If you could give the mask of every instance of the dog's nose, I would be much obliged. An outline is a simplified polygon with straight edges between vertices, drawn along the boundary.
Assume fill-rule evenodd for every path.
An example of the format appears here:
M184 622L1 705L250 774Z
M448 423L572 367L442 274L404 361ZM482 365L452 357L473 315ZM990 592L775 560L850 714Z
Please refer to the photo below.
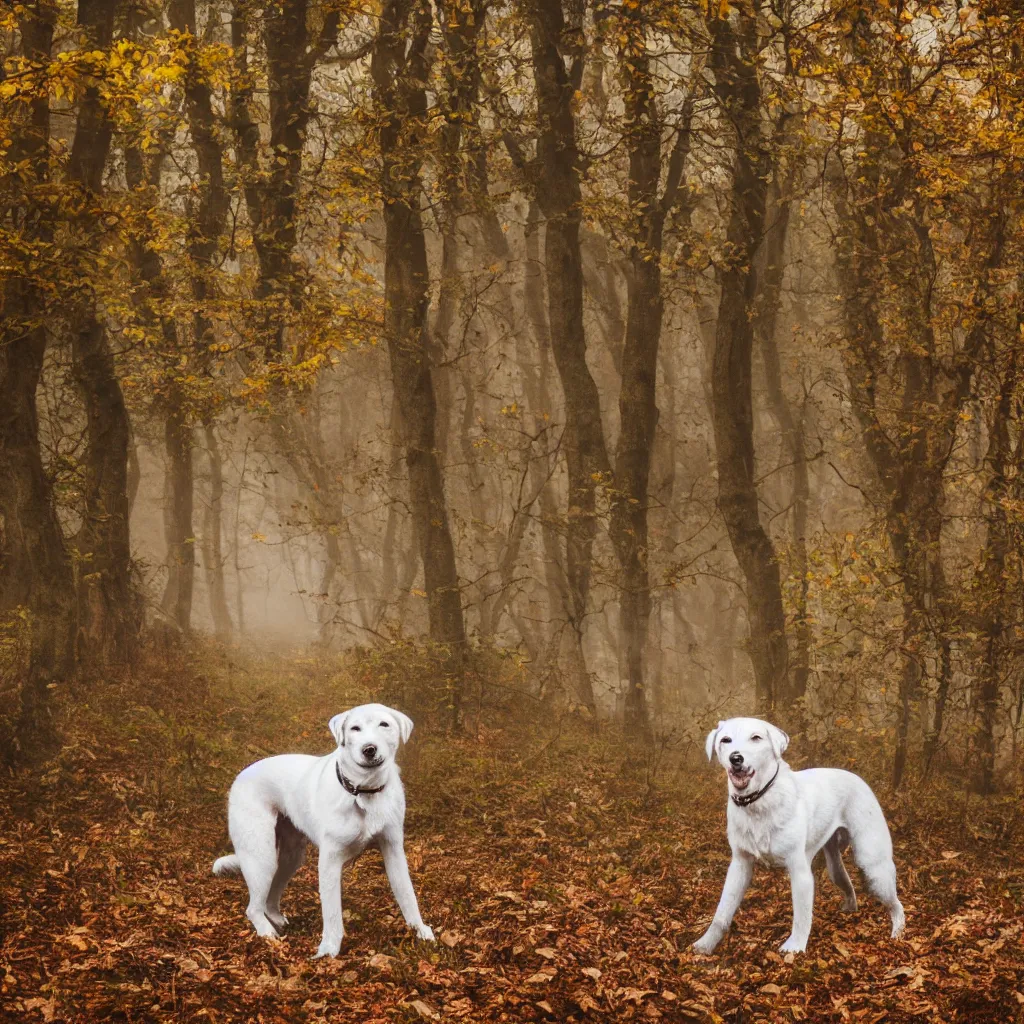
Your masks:
M729 761L734 767L738 767L742 766L744 759L743 755L738 752L734 752L729 757Z
M368 744L363 747L361 753L366 760L372 760L376 757L377 749L376 745Z

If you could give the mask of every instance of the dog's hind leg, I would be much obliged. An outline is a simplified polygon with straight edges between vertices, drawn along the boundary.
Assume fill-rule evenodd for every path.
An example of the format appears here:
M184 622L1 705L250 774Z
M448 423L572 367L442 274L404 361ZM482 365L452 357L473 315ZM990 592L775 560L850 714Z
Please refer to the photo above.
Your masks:
M305 859L306 839L294 826L288 818L282 814L278 818L276 828L277 850L277 867L268 893L266 916L280 933L288 923L288 919L280 911L280 900L287 885Z
M826 843L824 847L824 853L829 876L833 882L843 894L844 900L842 908L844 912L853 912L857 910L857 897L851 880L842 859L842 852L848 844L848 837L844 829L838 829Z
M857 857L858 864L864 874L871 892L880 900L889 912L892 926L891 937L896 938L902 934L905 926L905 912L897 894L895 864L890 856L869 859Z
M276 939L280 935L267 915L268 899L278 865L278 860L275 839L276 814L268 808L255 803L248 803L244 806L229 806L229 827L240 869L248 887L250 897L246 914L259 936Z

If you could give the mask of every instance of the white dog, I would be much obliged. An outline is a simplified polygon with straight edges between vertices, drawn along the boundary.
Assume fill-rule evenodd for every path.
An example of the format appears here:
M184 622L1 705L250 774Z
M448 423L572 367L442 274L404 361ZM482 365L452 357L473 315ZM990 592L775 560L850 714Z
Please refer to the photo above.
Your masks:
M906 918L896 890L896 874L889 831L880 805L866 781L845 770L819 768L793 772L781 757L789 742L788 736L775 726L754 718L735 718L720 723L707 737L706 750L710 761L716 754L727 771L730 797L727 814L732 857L721 898L710 927L692 946L697 952L711 954L726 933L749 884L755 860L788 868L792 887L793 917L791 933L780 948L784 952L804 952L810 932L814 897L814 882L811 866L815 854L823 848L829 875L844 895L844 911L856 911L857 899L842 859L842 851L851 844L855 861L866 877L869 887L889 911L894 939L902 933Z
M414 724L406 715L379 704L367 704L335 716L328 725L339 747L324 757L293 754L266 758L245 768L233 782L228 801L229 834L236 854L219 858L213 865L214 875L243 874L250 896L246 914L259 936L276 939L288 921L280 911L280 898L291 877L303 862L307 839L319 847L319 889L323 919L323 934L316 957L338 955L344 934L341 895L341 869L372 845L380 849L389 882L404 919L421 939L434 940L432 930L422 921L402 844L406 798L394 758L400 743L408 740Z

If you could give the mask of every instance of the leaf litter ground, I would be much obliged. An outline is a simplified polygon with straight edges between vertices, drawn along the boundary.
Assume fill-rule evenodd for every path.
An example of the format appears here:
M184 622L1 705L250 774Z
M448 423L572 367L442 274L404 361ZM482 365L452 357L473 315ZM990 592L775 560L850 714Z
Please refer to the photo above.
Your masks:
M879 788L895 839L900 887L908 918L906 941L889 940L886 915L854 874L862 909L843 916L838 894L820 871L809 953L785 958L775 951L788 932L790 898L785 876L760 869L731 934L714 957L698 957L687 949L714 913L728 859L723 781L700 760L697 742L682 743L655 773L629 765L616 738L575 729L481 728L458 742L420 727L403 760L408 797L407 849L423 912L439 939L433 946L409 936L393 903L378 854L369 851L344 877L346 939L337 960L311 962L320 934L315 868L307 862L285 895L289 937L273 945L254 937L244 916L243 883L212 878L213 858L226 851L225 796L234 772L258 757L291 749L327 751L326 718L373 689L299 659L254 667L222 658L150 666L135 681L62 696L61 749L44 766L5 779L0 796L4 827L0 840L0 1015L14 1022L206 1022L599 1021L1007 1022L1024 1020L1023 880L1017 800L979 801L933 780L895 798Z

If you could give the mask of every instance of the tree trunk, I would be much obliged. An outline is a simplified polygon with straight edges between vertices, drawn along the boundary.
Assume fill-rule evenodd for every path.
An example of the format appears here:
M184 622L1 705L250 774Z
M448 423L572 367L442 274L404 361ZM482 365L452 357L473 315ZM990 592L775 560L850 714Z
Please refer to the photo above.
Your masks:
M186 421L181 410L167 414L164 423L165 447L167 470L164 516L168 575L161 607L183 633L190 631L195 567L195 540L193 526L194 485L193 462L193 431Z
M77 540L79 564L79 634L90 654L102 664L129 661L134 651L139 619L131 581L131 560L127 465L130 440L128 416L108 338L93 296L87 292L71 314L72 373L82 395L86 413L86 449L84 457L83 521ZM111 126L97 86L87 86L80 103L67 178L86 193L99 194L111 140ZM106 50L112 43L115 0L84 0L78 6L78 24L96 48Z
M160 310L159 303L167 299L169 290L160 253L149 236L141 235L132 239L131 252L142 286L134 292L133 299L142 322L157 335L164 348L159 354L168 368L164 395L158 403L164 422L166 469L163 518L165 530L167 578L161 605L163 611L182 633L190 631L194 577L195 555L193 516L194 494L192 453L193 440L186 398L177 382L177 365L182 353L182 343L175 320ZM147 203L156 201L162 176L163 154L158 152L147 170L145 156L135 147L129 147L125 154L126 182L130 189L140 194ZM129 485L129 514L132 501Z
M334 634L336 615L331 603L331 593L334 582L341 565L341 555L338 537L331 529L322 532L322 537L325 543L325 554L317 598L318 642L323 649L328 649Z
M582 76L583 54L575 52L568 72L562 47L573 34L567 31L561 0L546 2L530 1L528 10L540 130L537 142L537 203L545 217L544 258L548 305L547 316L552 352L564 395L566 422L564 440L569 487L566 532L566 571L569 595L569 621L577 635L580 659L591 584L593 547L596 533L598 485L610 482L611 468L605 442L598 389L587 365L583 312L583 273L580 243L581 219L580 159L575 138L574 97Z
M208 276L211 261L216 254L230 208L230 196L224 183L224 152L218 138L212 91L194 60L187 65L184 86L186 115L196 157L199 182L199 200L189 224L189 254L192 261L191 274L191 288L196 305L193 315L194 344L201 349L212 340L212 326L205 314L204 304L209 297ZM178 32L196 37L197 31L195 0L172 0L167 9L171 26Z
M235 579L235 619L239 636L244 637L246 633L245 618L245 585L243 577L243 567L241 561L241 498L246 486L246 461L244 458L236 488L232 538L234 579Z
M794 648L788 684L780 697L788 707L805 696L809 676L811 635L808 613L808 556L806 528L810 491L802 415L795 415L784 388L776 332L785 268L785 250L790 214L790 200L780 185L775 184L768 207L771 222L767 228L762 251L762 281L755 325L763 360L766 392L770 409L781 434L783 460L789 463L791 474L792 535L793 555L792 575L797 581L794 622Z
M761 128L762 108L757 63L757 29L754 15L740 11L735 32L726 17L715 17L710 23L712 38L711 65L715 80L714 89L724 116L735 126L736 137L731 206L727 235L729 255L720 272L721 290L716 330L712 380L714 432L719 483L719 506L746 585L749 631L749 651L754 670L757 706L770 715L787 692L788 655L779 566L773 544L761 523L755 471L751 368L753 325L758 286L754 257L761 240L764 223L769 159Z
M622 574L620 598L620 630L624 646L627 686L624 705L624 723L627 733L649 739L651 732L644 672L644 658L651 608L648 562L648 515L650 475L657 423L656 380L664 306L662 294L661 262L664 222L678 190L690 146L689 124L692 113L692 96L687 99L669 166L665 195L659 196L662 162L662 123L656 103L644 25L637 9L622 23L627 42L622 53L626 69L626 132L629 161L628 193L632 230L625 339L621 358L620 428L616 450L610 533Z
M259 128L250 115L249 104L253 91L248 62L248 27L243 4L234 4L232 20L232 44L235 51L235 69L239 79L230 104L238 160L244 175L244 190L259 267L255 296L260 305L261 334L266 358L279 361L284 358L287 329L302 300L304 271L294 255L297 241L297 203L307 127L310 115L309 93L312 74L318 61L337 43L340 9L327 9L318 39L310 41L307 25L308 0L287 0L264 8L263 17L270 127L269 150L273 154L268 172L262 172L258 162Z
M1011 436L1014 403L1019 386L1018 368L1019 355L1014 351L1002 376L998 403L989 430L989 446L986 460L991 474L985 496L988 507L988 533L978 573L977 599L979 604L976 615L980 637L979 677L973 702L976 725L974 732L975 761L972 767L972 787L979 793L990 794L994 791L997 745L995 729L1002 683L1004 634L1007 628L1011 601L1005 576L1008 559L1013 551L1013 530L1008 514L1008 505L1015 497L1013 490L1020 478L1020 459L1024 441L1018 436L1015 446Z
M210 495L204 511L203 542L203 559L210 613L217 638L224 642L229 642L234 631L226 595L223 544L223 497L224 491L223 464L216 432L212 423L207 422L203 427L210 473Z
M17 743L21 748L48 733L46 714L47 685L72 671L76 614L70 561L56 512L51 484L42 459L36 398L47 344L45 298L30 278L9 275L3 286L4 317L0 331L0 471L0 616L6 617L24 607L29 613L30 646L27 674L22 685L20 712L15 712ZM35 191L48 185L49 171L50 111L46 93L29 102L24 121L14 121L8 129L13 137L9 159L27 169L25 205L5 212L4 229L20 234L28 245L50 241L53 234ZM19 16L22 53L27 60L44 65L50 58L57 8L44 2L27 5Z
M0 483L0 614L5 618L20 608L28 609L31 644L28 674L21 693L20 725L28 736L45 733L46 686L72 671L75 616L71 566L55 510L52 489L41 458L36 398L46 344L43 326L31 326L38 298L30 295L28 281L9 281L5 289L5 322L0 350L0 392L5 396L0 405Z
M131 564L127 471L130 436L127 412L103 325L92 315L72 336L73 374L85 401L87 446L84 461L85 516L78 536L81 636L89 654L105 664L129 661L135 646L138 622L130 576Z
M539 494L541 539L544 555L545 591L550 603L552 621L564 621L570 624L573 650L569 663L572 686L577 698L593 716L597 711L593 683L587 667L583 650L583 630L576 628L567 570L567 557L563 554L556 526L559 519L549 461L532 460L532 481ZM539 435L546 416L550 418L554 410L548 382L551 378L551 339L547 312L544 302L545 281L541 268L539 237L540 211L537 202L529 206L525 235L524 303L528 325L537 347L539 361L536 369L524 368L524 384L533 417L534 434ZM549 636L548 648L553 648L554 636ZM554 632L562 631L559 625Z
M459 722L461 695L461 664L466 638L462 606L441 468L435 441L436 407L427 332L429 278L421 210L420 153L418 136L426 131L426 50L431 24L431 8L419 0L385 0L371 64L375 105L381 120L380 136L385 232L385 329L394 391L399 409L409 477L410 503L424 571L431 639L447 648L452 668L451 715L454 725Z
M390 603L398 597L399 544L399 536L402 523L401 507L404 503L399 500L398 492L402 486L399 460L391 458L389 462L388 477L389 496L388 511L380 557L382 561L380 579L372 622L373 630L379 630L387 615ZM388 432L388 445L396 451L402 447L402 429L397 396L392 396Z
M135 504L141 482L141 468L138 455L138 446L133 432L129 445L128 455L127 478L129 517L134 512Z
M897 726L893 773L893 787L898 789L902 782L908 757L909 731L913 702L920 697L924 658L923 643L928 634L935 633L929 622L939 613L938 604L945 589L941 558L943 475L944 460L937 464L926 449L926 432L922 431L912 447L918 450L901 452L898 482L890 500L887 527L904 590L903 664L899 687L899 721Z

